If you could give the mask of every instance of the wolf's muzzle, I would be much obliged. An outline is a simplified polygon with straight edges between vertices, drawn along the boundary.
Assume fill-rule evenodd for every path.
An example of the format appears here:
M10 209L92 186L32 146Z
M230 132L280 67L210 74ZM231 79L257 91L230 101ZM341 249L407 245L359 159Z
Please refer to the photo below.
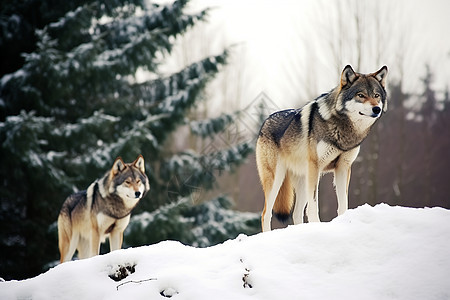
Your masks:
M375 118L379 117L381 112L381 108L379 106L376 106L372 107L372 114L368 115L370 114L364 114L366 113L359 112L360 115L367 116L374 118Z
M378 106L374 106L372 109L372 111L374 115L379 115L381 112L381 108Z
M374 106L372 109L372 115L370 115L374 118L375 118L379 117L381 112L381 108L378 106Z

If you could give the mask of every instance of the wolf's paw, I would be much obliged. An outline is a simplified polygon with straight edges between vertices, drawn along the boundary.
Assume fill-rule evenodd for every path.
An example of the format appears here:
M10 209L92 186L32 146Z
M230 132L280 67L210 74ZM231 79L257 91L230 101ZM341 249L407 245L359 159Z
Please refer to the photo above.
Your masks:
M135 268L136 264L127 264L125 265L119 265L115 268L112 269L112 273L109 274L109 277L115 281L120 281L125 278L129 276L131 274L135 272Z

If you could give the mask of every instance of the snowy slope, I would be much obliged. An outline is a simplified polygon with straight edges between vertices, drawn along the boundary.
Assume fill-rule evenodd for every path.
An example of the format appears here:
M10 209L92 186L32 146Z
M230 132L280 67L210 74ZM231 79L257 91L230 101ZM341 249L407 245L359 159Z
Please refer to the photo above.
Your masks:
M366 205L352 210L328 223L305 224L248 237L241 235L235 239L213 247L200 249L184 246L176 242L164 242L151 246L122 250L89 259L62 264L37 277L22 281L12 281L0 283L0 299L164 299L171 296L175 299L399 299L450 299L450 211L441 208L417 209L379 205L372 207ZM135 272L120 281L114 281L109 276L119 269L119 264Z

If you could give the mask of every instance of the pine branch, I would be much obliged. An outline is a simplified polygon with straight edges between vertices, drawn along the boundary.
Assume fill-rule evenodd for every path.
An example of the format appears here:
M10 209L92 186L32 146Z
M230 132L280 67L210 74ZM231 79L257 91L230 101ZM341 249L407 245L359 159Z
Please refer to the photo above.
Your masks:
M218 133L223 132L230 124L234 123L241 113L239 111L231 114L223 114L219 117L200 121L195 120L190 122L190 128L192 133L203 138L214 135Z

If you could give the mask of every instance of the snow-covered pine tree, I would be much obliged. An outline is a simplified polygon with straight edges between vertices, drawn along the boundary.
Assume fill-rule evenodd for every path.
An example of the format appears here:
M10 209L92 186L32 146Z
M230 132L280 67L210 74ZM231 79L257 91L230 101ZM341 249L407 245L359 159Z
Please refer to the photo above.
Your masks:
M231 165L240 163L253 149L245 142L202 155L191 151L172 153L166 149L165 144L179 127L187 122L186 116L200 100L204 87L226 62L227 52L201 60L168 77L160 77L158 67L170 52L177 37L198 21L204 20L207 11L191 14L183 12L188 0L177 1L166 5L148 4L142 0L115 1L76 1L76 7L62 3L53 10L59 12L58 17L48 18L48 23L36 28L36 43L31 51L24 54L25 62L13 72L2 76L0 83L0 133L2 161L0 195L1 247L4 253L0 265L0 275L6 279L31 277L41 272L45 264L58 258L56 237L54 225L63 201L72 192L83 189L110 168L115 158L120 155L127 161L132 161L140 152L144 156L152 190L135 211L152 211L171 200L167 192L173 190L168 179L190 172L198 187L211 187L215 179L210 175L212 167L226 169ZM150 72L153 78L143 82L136 82L135 75L139 67ZM177 201L195 190L178 190ZM50 2L43 0L37 11L49 10ZM9 10L2 8L1 13L13 14L16 7ZM22 7L29 5L28 9L36 3L24 2ZM26 20L30 16L17 14ZM198 135L203 139L211 134Z
M198 247L205 247L217 244L223 242L231 237L235 237L242 233L249 234L253 234L260 231L260 223L259 216L255 216L255 213L237 213L231 209L233 205L232 201L227 197L220 196L213 199L193 206L190 198L181 198L171 204L163 206L152 212L146 212L133 216L131 221L125 232L125 242L126 246L140 245L143 241L147 244L150 244L165 240L176 240L188 245L192 245Z

